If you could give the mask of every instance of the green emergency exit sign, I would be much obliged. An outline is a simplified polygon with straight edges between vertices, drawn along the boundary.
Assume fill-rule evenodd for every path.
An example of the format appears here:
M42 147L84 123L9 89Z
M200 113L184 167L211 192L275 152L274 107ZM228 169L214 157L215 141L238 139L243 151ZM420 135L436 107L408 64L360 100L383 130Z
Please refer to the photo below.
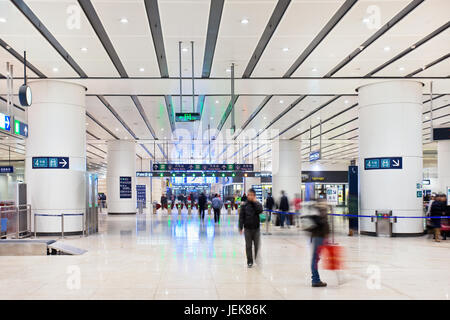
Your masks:
M176 113L175 118L176 122L187 122L200 120L200 113Z

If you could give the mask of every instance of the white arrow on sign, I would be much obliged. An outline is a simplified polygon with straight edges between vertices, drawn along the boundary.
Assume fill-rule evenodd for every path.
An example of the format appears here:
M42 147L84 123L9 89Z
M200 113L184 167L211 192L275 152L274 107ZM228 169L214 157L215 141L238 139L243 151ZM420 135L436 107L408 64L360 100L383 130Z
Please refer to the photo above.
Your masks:
M26 125L24 128L24 132L27 137L28 130Z
M393 161L393 165L394 167L398 167L400 165L400 161L398 160L391 160Z
M64 160L66 159L62 159L62 163L60 160L59 164L63 164L62 167L65 167L67 165L67 161Z
M5 128L9 128L10 126L10 121L8 116L5 116Z

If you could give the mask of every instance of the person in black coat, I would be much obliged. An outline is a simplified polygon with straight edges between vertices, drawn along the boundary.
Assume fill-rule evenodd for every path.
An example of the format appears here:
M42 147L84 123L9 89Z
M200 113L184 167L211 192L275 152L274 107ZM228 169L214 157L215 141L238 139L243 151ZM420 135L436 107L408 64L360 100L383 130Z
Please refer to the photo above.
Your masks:
M258 202L256 198L256 194L254 189L250 189L248 192L247 201L241 205L239 216L239 230L241 234L244 232L245 236L247 264L250 269L253 265L252 245L254 244L255 250L255 260L257 257L260 245L260 220L259 216L263 211L262 205Z
M285 191L281 191L281 196L279 204L278 209L283 212L289 212L289 202L287 196L285 195ZM281 228L284 228L284 224L285 220L288 227L289 227L289 218L287 217L288 213L284 214L280 214L280 222Z
M435 218L431 218L431 222L432 226L434 229L434 234L435 240L436 242L440 242L441 224L441 218L444 214L445 216L446 208L446 204L443 200L445 197L445 195L439 194L436 198L436 200L432 203L430 211L430 216L433 217L437 217Z
M200 215L202 220L204 220L206 206L207 200L205 194L202 192L199 197L198 200L199 209Z
M265 209L272 211L275 205L274 199L273 198L271 194L272 193L269 193L265 203ZM269 213L269 217L268 221L272 220L271 219L271 213Z

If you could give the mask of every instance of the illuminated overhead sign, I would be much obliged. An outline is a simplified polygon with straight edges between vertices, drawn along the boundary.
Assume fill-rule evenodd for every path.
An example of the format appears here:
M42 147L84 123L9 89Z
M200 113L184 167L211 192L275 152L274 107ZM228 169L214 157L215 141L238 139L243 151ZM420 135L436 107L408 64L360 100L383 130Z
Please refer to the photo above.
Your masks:
M320 151L313 151L315 152L311 152L309 156L309 161L312 162L320 159L321 158L321 154Z
M24 137L28 137L28 125L18 120L14 119L14 134L19 135Z
M0 113L0 129L7 130L5 131L10 131L11 117L2 113Z
M153 164L153 171L253 171L254 167L253 164L163 164Z
M187 122L200 120L201 116L200 113L177 113L176 112L175 117L176 122Z

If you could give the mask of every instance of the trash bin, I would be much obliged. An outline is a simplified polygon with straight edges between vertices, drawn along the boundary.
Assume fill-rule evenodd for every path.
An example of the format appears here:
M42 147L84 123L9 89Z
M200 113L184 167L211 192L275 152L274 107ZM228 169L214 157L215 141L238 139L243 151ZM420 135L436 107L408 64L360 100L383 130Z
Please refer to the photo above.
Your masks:
M376 226L376 235L382 237L392 237L392 210L376 210L375 213L375 217L371 221L375 220Z

